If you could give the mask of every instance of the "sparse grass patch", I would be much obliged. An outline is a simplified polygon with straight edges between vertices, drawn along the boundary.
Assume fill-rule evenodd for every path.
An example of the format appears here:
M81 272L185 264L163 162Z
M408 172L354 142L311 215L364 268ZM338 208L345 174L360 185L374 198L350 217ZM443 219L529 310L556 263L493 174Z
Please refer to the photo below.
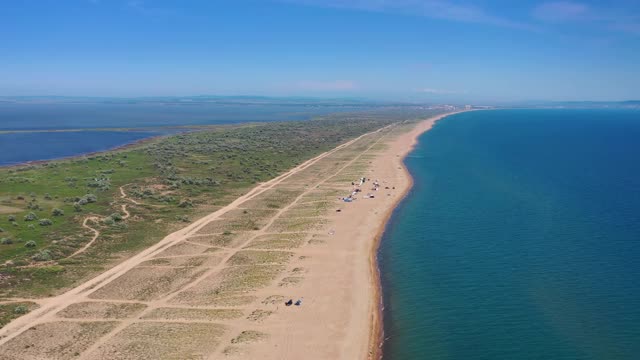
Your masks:
M222 325L202 323L179 323L143 322L132 324L117 334L88 356L93 359L171 359L175 360L190 359L201 359L212 352L219 344L219 339L227 329Z
M253 265L282 264L286 264L293 255L289 252L279 251L260 251L242 250L244 251L239 251L230 258L228 262L231 265Z
M231 344L244 344L257 342L265 340L269 336L265 333L258 331L250 330L246 330L241 332L238 336L231 340Z
M100 337L104 335L116 326L117 322L52 322L34 326L20 335L12 339L0 347L0 358L7 359L71 359L76 358L78 354L85 350Z
M304 278L299 276L289 276L291 277L286 277L282 279L282 280L279 284L279 286L283 287L296 285L300 283Z
M57 316L68 318L87 318L124 319L129 318L143 311L147 306L143 304L129 303L90 302L73 303L61 311L57 313Z
M285 234L268 234L262 235L254 239L245 249L292 249L297 248L303 244L304 240L308 235L305 233L289 233Z
M273 311L266 310L256 309L248 316L247 315L247 320L249 320L255 322L261 322L263 321L273 313Z
M243 311L235 309L195 309L173 308L159 308L153 310L142 318L145 319L155 319L178 320L198 320L215 321L232 319L236 319L243 316Z
M295 232L312 231L319 230L328 221L324 218L316 217L303 217L299 218L279 218L273 222L271 226L266 230L271 233L288 232Z
M156 299L170 292L175 290L188 283L207 270L206 269L186 267L174 268L153 268L137 267L130 270L123 275L99 289L89 296L93 299L108 299L131 300L147 301Z

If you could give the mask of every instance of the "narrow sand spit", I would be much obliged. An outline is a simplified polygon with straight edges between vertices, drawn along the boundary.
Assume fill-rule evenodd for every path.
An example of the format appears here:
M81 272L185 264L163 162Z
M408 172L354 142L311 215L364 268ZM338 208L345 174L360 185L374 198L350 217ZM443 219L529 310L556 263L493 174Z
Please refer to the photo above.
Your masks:
M379 294L375 256L377 241L392 210L411 185L411 179L401 162L419 135L445 115L410 125L394 125L363 135L313 159L270 181L260 185L225 207L168 236L153 246L87 282L59 296L49 299L33 312L15 320L0 331L0 359L353 359L376 358L379 345ZM338 200L354 191L352 183L363 177L367 178L352 202ZM301 300L301 305L284 306L288 299ZM372 189L377 178L378 190Z

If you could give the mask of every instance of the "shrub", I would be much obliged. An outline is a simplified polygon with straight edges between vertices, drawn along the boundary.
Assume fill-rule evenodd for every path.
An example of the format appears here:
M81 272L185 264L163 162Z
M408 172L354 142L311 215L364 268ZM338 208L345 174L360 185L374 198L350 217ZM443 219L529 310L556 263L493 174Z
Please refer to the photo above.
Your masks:
M35 229L35 226L33 224L29 224L28 227L28 229Z
M10 222L14 222L16 221L16 217L13 215L9 215L8 217L8 221Z
M115 224L115 222L111 217L107 217L102 220L103 224L107 225L111 225Z
M28 307L23 305L18 305L13 309L13 313L16 314L20 315L28 313L29 311Z
M74 211L78 212L82 212L82 208L81 204L78 203L74 203L73 208L74 206Z
M37 246L36 242L32 240L27 242L26 242L24 246L28 248L33 248Z
M33 256L32 259L36 261L50 261L52 260L52 256L49 250L42 250Z
M24 216L24 221L33 221L38 219L37 215L35 213L31 212Z
M42 219L39 221L39 225L42 226L49 226L53 224L53 222L49 219Z
M4 231L4 229L0 227L0 233L3 233Z
M0 244L5 245L9 245L13 244L13 241L11 239L7 238L3 238L1 239L0 240Z
M31 210L42 210L42 209L38 203L34 201L28 203L27 208Z
M64 210L58 208L54 208L52 212L52 215L55 216L63 216L64 214Z
M185 199L183 201L182 199L178 205L178 207L182 208L193 207L193 202L192 204L191 200Z
M84 198L87 202L88 203L93 203L97 202L97 196L93 194L88 194L83 197L83 200Z
M114 213L110 215L110 218L117 222L122 221L123 219L121 214L119 213Z

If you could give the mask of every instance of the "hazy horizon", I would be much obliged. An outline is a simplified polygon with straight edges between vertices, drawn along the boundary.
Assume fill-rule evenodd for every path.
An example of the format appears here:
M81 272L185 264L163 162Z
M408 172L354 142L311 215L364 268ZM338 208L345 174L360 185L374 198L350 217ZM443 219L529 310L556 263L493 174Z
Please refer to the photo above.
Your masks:
M327 95L323 96L303 95L258 95L250 93L244 94L200 94L178 95L150 95L128 96L108 96L56 95L39 94L29 95L0 95L0 102L11 100L49 100L53 102L76 101L85 102L118 101L135 101L166 102L173 101L180 103L217 101L224 102L225 100L234 101L242 105L243 100L250 104L252 100L264 100L265 102L255 104L264 105L274 104L278 105L280 101L298 104L307 102L334 105L341 102L350 105L360 104L364 106L378 105L385 106L401 105L410 106L444 105L449 104L458 106L468 104L494 106L512 106L567 104L573 103L577 104L600 103L606 104L625 103L640 103L640 96L634 98L610 100L592 99L564 100L552 99L554 100L533 99L493 101L475 101L468 99L458 99L454 97L446 99L439 99L414 100L400 97L395 98L357 96L333 96Z

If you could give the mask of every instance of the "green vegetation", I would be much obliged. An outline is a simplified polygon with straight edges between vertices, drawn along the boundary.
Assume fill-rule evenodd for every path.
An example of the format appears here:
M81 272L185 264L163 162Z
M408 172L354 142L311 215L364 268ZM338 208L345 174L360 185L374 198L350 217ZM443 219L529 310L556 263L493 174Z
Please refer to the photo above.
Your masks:
M0 250L0 296L49 296L75 284L138 251L153 244L188 222L225 205L259 182L266 181L316 155L350 139L394 122L428 116L427 111L389 111L333 115L311 121L272 123L235 126L203 127L199 131L158 139L130 148L75 159L0 169L0 226L2 235ZM69 257L90 241L95 234L82 227L83 221L89 217L100 219L88 223L101 234L88 250L74 257ZM121 213L124 204L131 215L126 217ZM249 225L242 223L237 228L245 229ZM121 187L129 199L121 197Z
M8 323L15 318L25 314L34 309L38 307L35 303L27 302L16 302L14 303L0 304L0 328Z

